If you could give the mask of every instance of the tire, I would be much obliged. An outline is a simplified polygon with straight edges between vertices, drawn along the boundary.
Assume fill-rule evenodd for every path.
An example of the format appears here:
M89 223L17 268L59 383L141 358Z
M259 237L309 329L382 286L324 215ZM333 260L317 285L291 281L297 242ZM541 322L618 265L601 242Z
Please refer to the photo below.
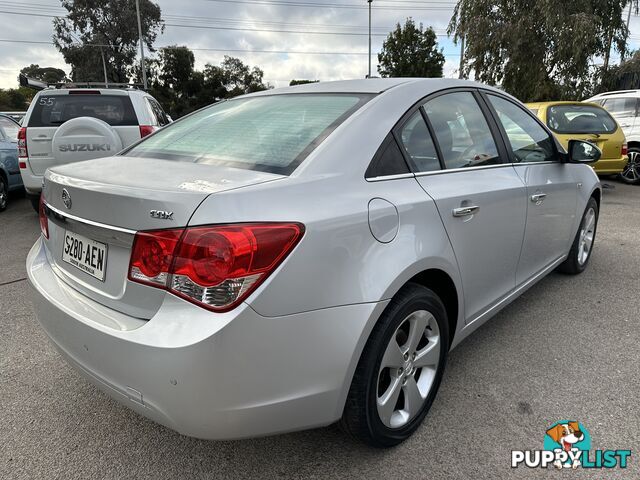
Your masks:
M629 162L622 173L619 174L619 178L622 182L633 185L640 185L640 149L635 147L628 149Z
M8 186L6 180L5 180L3 175L0 175L0 211L4 211L6 209L8 202Z
M41 197L29 194L27 196L34 210L39 214L39 206L40 198Z
M596 234L598 218L598 207L597 202L591 196L581 220L580 226L573 241L571 249L567 258L558 268L560 272L573 275L581 273L586 269L592 252ZM588 248L585 254L584 248ZM589 236L591 239L589 243ZM590 223L592 218L592 224Z
M341 421L341 428L355 438L371 446L382 448L395 446L408 438L418 429L431 406L436 395L444 372L449 346L449 336L447 314L442 302L434 292L418 284L409 283L392 299L375 326L365 346L354 375ZM403 352L417 352L415 367ZM394 367L401 361L404 365L400 368ZM382 405L387 398L387 409ZM416 345L415 349L409 348L412 343Z

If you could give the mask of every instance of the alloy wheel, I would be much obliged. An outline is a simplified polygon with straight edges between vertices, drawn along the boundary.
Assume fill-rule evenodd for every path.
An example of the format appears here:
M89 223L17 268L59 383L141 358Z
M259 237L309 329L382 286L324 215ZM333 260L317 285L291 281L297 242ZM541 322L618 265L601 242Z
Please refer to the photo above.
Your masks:
M390 428L399 428L405 425L418 414L422 408L434 382L440 358L441 339L438 324L434 316L426 310L419 310L408 315L400 324L391 338L383 356L378 374L376 403L379 416L384 425Z
M581 228L580 235L578 242L578 255L577 260L580 265L584 265L586 262L589 256L593 242L595 232L596 218L595 210L593 208L589 208L584 217Z
M623 171L620 175L626 180L631 183L640 181L640 152L630 151L628 154L629 160Z

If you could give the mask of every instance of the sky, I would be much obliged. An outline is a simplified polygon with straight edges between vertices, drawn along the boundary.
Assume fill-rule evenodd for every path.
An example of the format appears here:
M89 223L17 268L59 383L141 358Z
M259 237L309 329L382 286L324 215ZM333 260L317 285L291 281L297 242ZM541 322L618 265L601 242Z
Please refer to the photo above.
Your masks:
M185 45L195 51L196 68L202 69L206 63L219 64L225 54L237 57L250 66L259 66L264 72L264 80L276 87L288 85L291 79L335 80L364 77L367 73L368 27L368 10L366 0L155 0L161 7L166 26L155 42L156 47L171 45ZM21 68L33 63L61 68L68 73L70 69L54 46L50 44L53 31L51 16L65 14L58 0L0 0L0 88L17 87L17 76ZM372 19L372 74L376 75L377 56L386 35L398 23L411 16L415 21L434 28L446 59L444 77L457 77L461 49L445 34L456 0L373 0ZM631 16L631 35L640 30L640 17ZM640 41L631 40L632 48L638 48Z

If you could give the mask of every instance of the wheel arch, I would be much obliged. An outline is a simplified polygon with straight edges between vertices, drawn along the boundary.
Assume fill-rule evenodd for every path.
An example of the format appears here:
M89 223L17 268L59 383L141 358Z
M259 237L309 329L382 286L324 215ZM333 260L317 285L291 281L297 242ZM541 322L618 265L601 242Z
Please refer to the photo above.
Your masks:
M600 211L600 207L601 203L602 192L600 188L597 188L592 192L590 197L595 199L596 202L598 207L598 212Z
M403 286L409 283L416 283L430 289L440 298L444 305L447 313L449 330L449 347L452 343L457 329L459 310L459 297L457 288L452 278L443 270L436 268L432 268L424 270L410 278Z

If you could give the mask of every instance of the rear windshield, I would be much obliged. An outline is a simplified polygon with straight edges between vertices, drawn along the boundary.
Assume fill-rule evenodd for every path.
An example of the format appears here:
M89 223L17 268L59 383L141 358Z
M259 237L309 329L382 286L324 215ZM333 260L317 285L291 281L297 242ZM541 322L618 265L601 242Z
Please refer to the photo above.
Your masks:
M43 95L34 99L36 103L29 119L28 127L41 127L58 126L71 119L86 116L100 119L112 126L128 126L137 125L138 123L129 95L78 94L68 94L66 95Z
M548 108L547 115L547 124L555 133L589 133L600 134L613 133L617 128L617 124L610 114L600 107L589 105L556 105Z
M148 157L240 168L289 175L323 139L352 113L367 101L371 96L352 94L291 94L260 96L221 102L201 110L169 125L152 136L123 153L129 156Z

